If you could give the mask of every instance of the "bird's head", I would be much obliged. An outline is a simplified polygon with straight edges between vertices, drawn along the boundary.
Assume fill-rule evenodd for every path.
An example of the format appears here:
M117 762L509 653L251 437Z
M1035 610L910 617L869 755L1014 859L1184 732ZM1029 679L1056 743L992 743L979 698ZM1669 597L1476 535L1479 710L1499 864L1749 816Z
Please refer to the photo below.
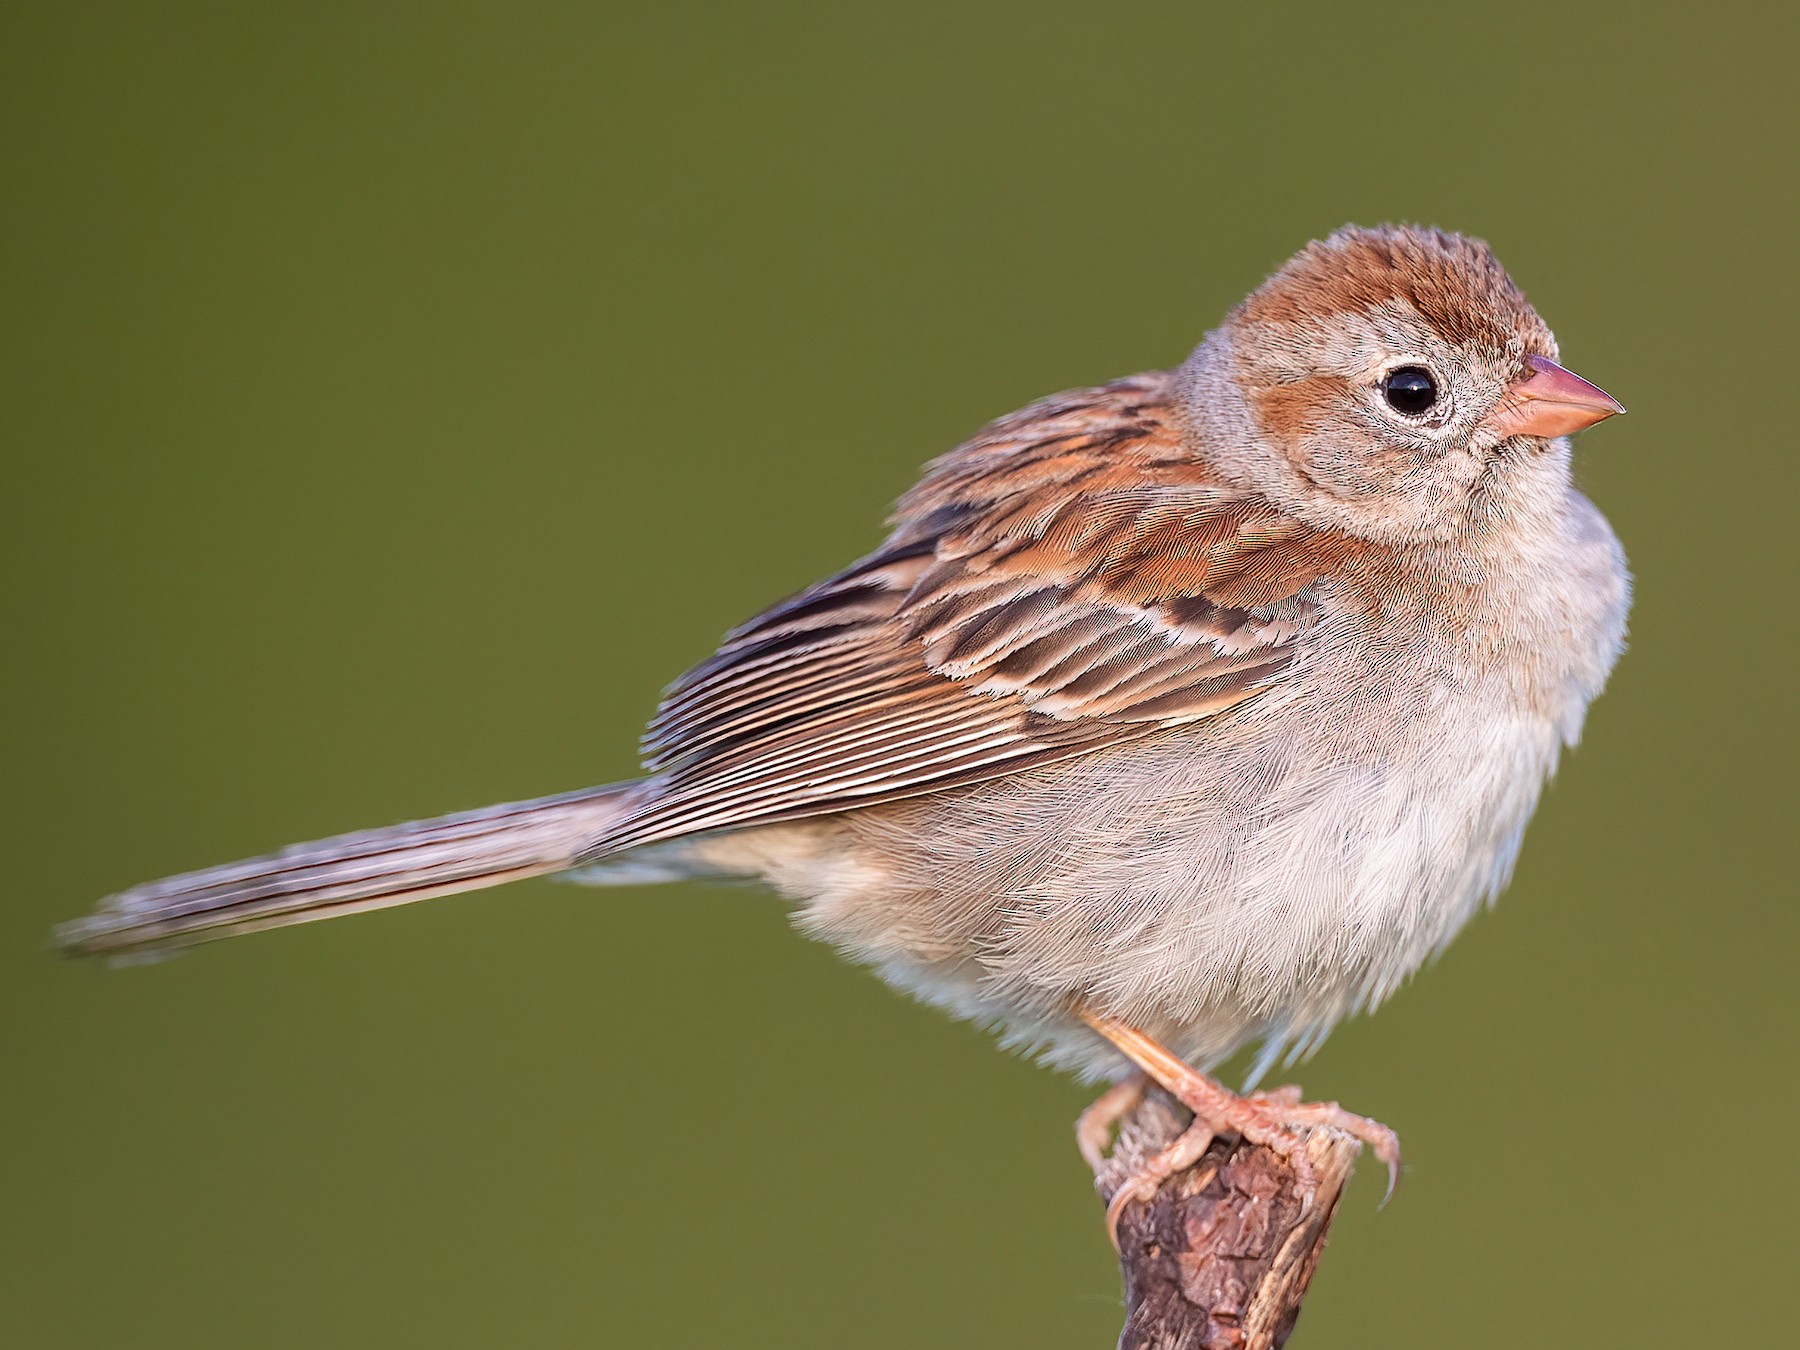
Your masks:
M1243 302L1181 368L1181 390L1195 449L1229 478L1317 525L1384 542L1447 538L1504 519L1508 507L1566 483L1566 435L1625 409L1602 391L1557 365L1557 340L1482 240L1416 227L1347 228L1302 250Z

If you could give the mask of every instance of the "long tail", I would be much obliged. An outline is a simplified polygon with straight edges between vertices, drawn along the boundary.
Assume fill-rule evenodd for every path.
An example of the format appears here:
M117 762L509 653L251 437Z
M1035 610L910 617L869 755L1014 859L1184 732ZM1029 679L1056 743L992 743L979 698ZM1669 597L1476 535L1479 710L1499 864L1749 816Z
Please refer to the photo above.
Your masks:
M105 899L91 916L63 926L57 933L58 944L70 954L129 956L173 949L228 936L387 907L563 870L605 835L609 826L623 815L636 784L625 783L296 844L275 854L149 882Z

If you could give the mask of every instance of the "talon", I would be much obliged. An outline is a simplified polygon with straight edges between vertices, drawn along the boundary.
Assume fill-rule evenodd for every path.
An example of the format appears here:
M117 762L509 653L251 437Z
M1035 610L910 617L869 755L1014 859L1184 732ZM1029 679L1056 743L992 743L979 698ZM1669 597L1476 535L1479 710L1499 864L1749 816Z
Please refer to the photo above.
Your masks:
M1124 1210L1129 1204L1139 1200L1149 1200L1155 1193L1153 1189L1145 1193L1137 1180L1133 1179L1122 1185L1109 1202L1104 1217L1106 1232L1116 1254L1121 1250L1118 1229Z
M1380 1205L1384 1207L1391 1199L1398 1184L1401 1168L1400 1146L1397 1134L1390 1128L1376 1121L1348 1112L1335 1103L1313 1103L1295 1102L1283 1105L1271 1113L1288 1127L1303 1126L1332 1128L1347 1134L1364 1144L1387 1169L1387 1187Z
M1111 1086L1082 1112L1076 1123L1077 1146L1092 1171L1098 1173L1104 1165L1114 1132L1119 1123L1141 1103L1148 1089L1149 1081L1141 1072L1135 1074Z
M1399 1139L1389 1127L1346 1111L1335 1103L1305 1103L1297 1088L1284 1087L1251 1097L1238 1097L1180 1059L1148 1036L1122 1023L1090 1016L1089 1025L1196 1115L1195 1130L1236 1133L1248 1142L1274 1150L1294 1167L1297 1187L1307 1197L1316 1189L1316 1175L1302 1148L1302 1130L1324 1126L1346 1133L1371 1149L1388 1170L1388 1185L1383 1205L1392 1197L1400 1175ZM1115 1217L1109 1205L1109 1227Z
M1106 1230L1116 1252L1120 1249L1117 1228L1125 1207L1136 1200L1149 1201L1169 1178L1191 1167L1203 1157L1215 1137L1213 1129L1197 1116L1195 1121L1168 1147L1148 1160L1121 1184L1108 1204L1105 1216Z

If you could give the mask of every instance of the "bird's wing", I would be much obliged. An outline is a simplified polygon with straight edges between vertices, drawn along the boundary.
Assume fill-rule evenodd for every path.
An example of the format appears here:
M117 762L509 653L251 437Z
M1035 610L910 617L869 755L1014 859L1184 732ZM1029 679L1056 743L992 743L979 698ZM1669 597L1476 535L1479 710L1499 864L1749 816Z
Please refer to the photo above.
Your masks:
M1221 487L1182 445L1172 425L1168 375L1150 375L1050 398L1002 420L936 463L897 509L892 536L877 553L733 630L717 654L672 686L645 739L657 787L604 846L609 850L682 834L824 814L978 782L1217 715L1279 680L1315 610L1310 587L1344 556L1348 540L1311 529Z

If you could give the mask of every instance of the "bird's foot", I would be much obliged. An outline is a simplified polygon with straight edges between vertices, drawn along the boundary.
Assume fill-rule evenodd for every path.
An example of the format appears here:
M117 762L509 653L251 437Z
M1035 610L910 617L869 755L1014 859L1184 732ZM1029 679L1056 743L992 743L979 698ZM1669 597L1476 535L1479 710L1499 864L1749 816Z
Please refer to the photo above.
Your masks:
M1269 1148L1293 1166L1297 1190L1307 1199L1316 1191L1317 1182L1303 1146L1309 1132L1320 1127L1340 1131L1364 1143L1388 1169L1387 1201L1399 1181L1400 1153L1397 1135L1385 1125L1344 1110L1336 1103L1304 1103L1298 1088L1286 1087L1241 1097L1190 1066L1146 1036L1124 1025L1094 1018L1090 1024L1195 1115L1194 1123L1172 1145L1145 1163L1124 1181L1109 1203L1106 1219L1109 1235L1117 1246L1117 1225L1124 1208L1136 1200L1148 1200L1168 1178L1196 1163L1216 1136L1234 1133L1248 1143ZM1116 1122L1136 1105L1141 1089L1134 1096L1125 1092L1130 1079L1103 1095L1083 1116L1077 1130L1084 1156L1093 1164Z
M1108 1202L1104 1218L1107 1234L1115 1250L1119 1249L1118 1226L1124 1211L1130 1204L1151 1199L1169 1178L1191 1167L1203 1157L1216 1136L1209 1124L1197 1115L1191 1124L1171 1145L1144 1161L1121 1182Z
M1310 1186L1310 1167L1300 1146L1307 1132L1321 1127L1340 1131L1362 1142L1387 1168L1387 1185L1382 1204L1390 1200L1399 1181L1401 1160L1399 1140L1395 1132L1380 1122L1349 1112L1334 1102L1304 1102L1298 1088L1288 1087L1240 1098L1208 1080L1210 1086L1229 1100L1225 1119L1214 1123L1239 1134L1245 1141L1270 1148L1294 1165L1298 1178Z

